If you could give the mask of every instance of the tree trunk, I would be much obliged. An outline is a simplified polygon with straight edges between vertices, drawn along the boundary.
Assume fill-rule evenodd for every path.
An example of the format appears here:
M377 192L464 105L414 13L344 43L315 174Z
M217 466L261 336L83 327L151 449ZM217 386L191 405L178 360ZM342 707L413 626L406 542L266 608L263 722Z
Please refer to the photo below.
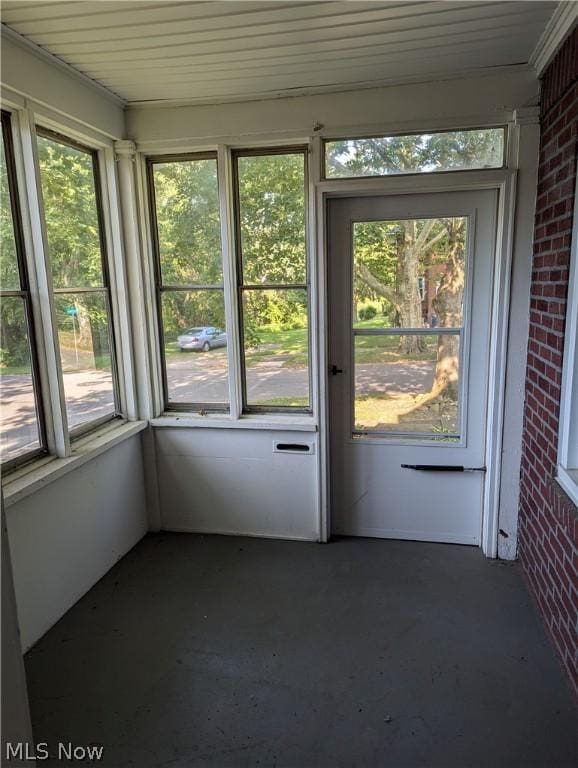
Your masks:
M446 271L442 278L437 294L433 301L433 305L441 327L461 327L463 320L462 308L464 284L464 223L451 220L445 224L449 240L449 251ZM449 398L457 400L459 379L459 335L439 335L436 368L432 393L439 394L443 391Z
M415 221L408 221L404 223L403 238L399 239L398 256L398 262L401 266L399 291L400 301L399 305L400 325L405 328L421 328L423 325L421 299L418 286L420 250L416 243ZM400 350L402 354L410 356L417 355L423 351L424 345L422 337L414 335L403 335L400 340Z

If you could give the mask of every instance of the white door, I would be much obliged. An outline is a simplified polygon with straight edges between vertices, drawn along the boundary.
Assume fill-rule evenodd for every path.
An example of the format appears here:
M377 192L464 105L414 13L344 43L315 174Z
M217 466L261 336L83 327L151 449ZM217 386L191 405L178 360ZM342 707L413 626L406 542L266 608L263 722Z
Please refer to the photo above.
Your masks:
M336 534L474 544L481 543L492 288L496 237L497 190L331 199L328 212L330 337L330 412L331 532Z

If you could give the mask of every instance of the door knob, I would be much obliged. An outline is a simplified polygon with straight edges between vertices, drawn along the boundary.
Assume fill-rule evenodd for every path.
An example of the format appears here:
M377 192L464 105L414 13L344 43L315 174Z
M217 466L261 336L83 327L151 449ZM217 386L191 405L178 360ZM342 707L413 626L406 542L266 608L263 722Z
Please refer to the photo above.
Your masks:
M334 376L343 373L343 369L338 368L335 364L330 367L330 374Z

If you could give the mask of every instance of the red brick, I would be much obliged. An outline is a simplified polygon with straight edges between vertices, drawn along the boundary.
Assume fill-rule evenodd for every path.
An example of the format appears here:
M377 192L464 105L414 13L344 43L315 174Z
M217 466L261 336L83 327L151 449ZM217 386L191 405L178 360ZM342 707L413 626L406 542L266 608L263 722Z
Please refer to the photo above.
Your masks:
M557 486L555 479L556 471L561 372L567 298L578 139L578 28L569 37L546 71L542 82L541 137L533 252L529 339L527 361L524 425L520 481L519 555L531 590L534 594L546 625L578 696L578 511Z

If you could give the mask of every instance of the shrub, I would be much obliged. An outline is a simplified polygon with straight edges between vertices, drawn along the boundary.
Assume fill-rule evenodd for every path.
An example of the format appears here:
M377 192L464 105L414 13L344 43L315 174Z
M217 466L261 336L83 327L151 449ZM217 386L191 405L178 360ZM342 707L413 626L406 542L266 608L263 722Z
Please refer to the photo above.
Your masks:
M359 319L363 321L373 319L377 314L377 310L375 306L370 304L364 307L359 310Z

